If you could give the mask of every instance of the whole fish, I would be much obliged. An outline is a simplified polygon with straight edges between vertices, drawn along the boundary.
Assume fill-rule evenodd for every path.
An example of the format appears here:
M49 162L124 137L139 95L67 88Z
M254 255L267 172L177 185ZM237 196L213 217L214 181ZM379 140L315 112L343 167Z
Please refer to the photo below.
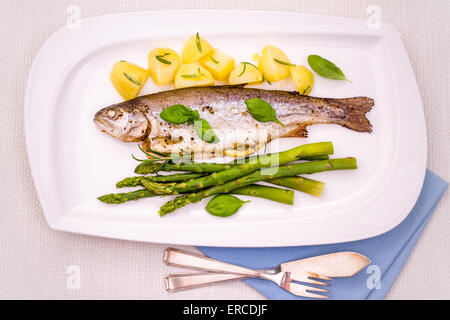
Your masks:
M339 99L304 96L296 92L247 88L236 86L214 86L212 87L184 88L156 93L140 97L104 108L95 114L94 121L99 129L120 140L128 142L144 141L144 146L158 152L170 154L206 154L210 157L219 156L244 156L254 152L271 140L282 137L307 137L306 126L314 124L336 124L360 132L371 132L371 124L365 115L374 106L374 100L366 97L360 97ZM198 136L192 124L174 124L167 122L160 117L160 113L166 108L176 104L181 104L199 112L199 116L207 121L220 141L216 143L205 142ZM260 122L254 119L248 110L245 101L252 98L259 98L268 102L274 109L277 117L285 126L275 122Z

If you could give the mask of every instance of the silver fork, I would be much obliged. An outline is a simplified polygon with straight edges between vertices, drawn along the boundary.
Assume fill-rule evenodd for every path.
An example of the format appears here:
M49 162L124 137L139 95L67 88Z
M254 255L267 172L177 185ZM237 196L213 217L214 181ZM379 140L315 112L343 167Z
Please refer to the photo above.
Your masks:
M259 271L216 260L211 258L172 248L167 248L164 253L163 261L168 265L173 266L193 268L194 269L218 273L216 277L219 281L219 278L227 276L219 273L235 274L238 278L251 277L269 280L275 283L279 286L295 295L305 297L325 299L329 297L314 292L325 293L329 292L325 289L299 284L292 281L296 281L313 284L320 286L324 286L328 285L327 283L312 279L310 277L326 280L332 280L331 278L315 273L304 271L295 273L295 277L293 277L291 272L281 270L276 268L272 269ZM173 281L177 281L177 278L168 276L166 279L166 289L174 285ZM201 281L201 278L196 279Z

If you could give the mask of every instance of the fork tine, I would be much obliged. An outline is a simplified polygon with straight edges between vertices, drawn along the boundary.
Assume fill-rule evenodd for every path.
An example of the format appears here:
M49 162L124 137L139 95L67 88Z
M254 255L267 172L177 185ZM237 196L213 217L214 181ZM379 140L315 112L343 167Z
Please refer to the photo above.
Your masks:
M315 273L307 272L303 272L305 273L300 273L290 274L290 279L294 280L294 281L307 283L319 285L324 286L330 286L330 284L325 282L319 281L313 278L328 280L333 280L330 278Z
M322 299L329 299L329 297L322 295L321 295L307 292L302 296L305 297L311 298Z
M314 292L318 292L327 293L328 291L324 289L317 288L303 285L291 282L289 283L284 285L283 287L290 292L296 295L304 297L318 298L327 299L328 297L321 295L313 293Z
M318 281L310 278L306 278L306 280L302 280L301 282L302 282L318 285L326 286L330 286L330 284L325 282Z

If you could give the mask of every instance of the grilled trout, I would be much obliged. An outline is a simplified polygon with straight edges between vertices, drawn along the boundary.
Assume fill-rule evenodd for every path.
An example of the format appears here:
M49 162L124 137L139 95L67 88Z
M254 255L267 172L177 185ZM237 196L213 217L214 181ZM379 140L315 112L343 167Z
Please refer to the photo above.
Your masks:
M374 106L374 100L366 97L361 97L338 99L304 96L296 92L255 89L236 86L214 86L211 87L185 88L161 92L140 97L104 108L95 114L94 121L99 129L120 140L127 142L135 142L144 141L144 146L158 152L170 154L205 154L209 157L220 156L244 156L254 152L271 140L282 137L307 137L306 126L314 124L337 124L358 132L371 132L371 124L365 115ZM205 142L198 136L192 124L174 124L164 121L159 115L167 106L181 104L199 112L200 118L206 119L220 141L216 143ZM266 101L274 108L277 117L285 126L275 122L260 122L254 119L247 109L245 99L258 98Z

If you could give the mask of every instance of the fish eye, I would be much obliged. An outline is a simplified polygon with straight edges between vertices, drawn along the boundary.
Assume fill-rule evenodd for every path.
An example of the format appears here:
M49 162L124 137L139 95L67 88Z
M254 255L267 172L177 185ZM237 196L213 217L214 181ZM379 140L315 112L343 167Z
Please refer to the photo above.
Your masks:
M107 117L111 119L113 119L116 115L116 111L114 110L108 110L106 113Z

